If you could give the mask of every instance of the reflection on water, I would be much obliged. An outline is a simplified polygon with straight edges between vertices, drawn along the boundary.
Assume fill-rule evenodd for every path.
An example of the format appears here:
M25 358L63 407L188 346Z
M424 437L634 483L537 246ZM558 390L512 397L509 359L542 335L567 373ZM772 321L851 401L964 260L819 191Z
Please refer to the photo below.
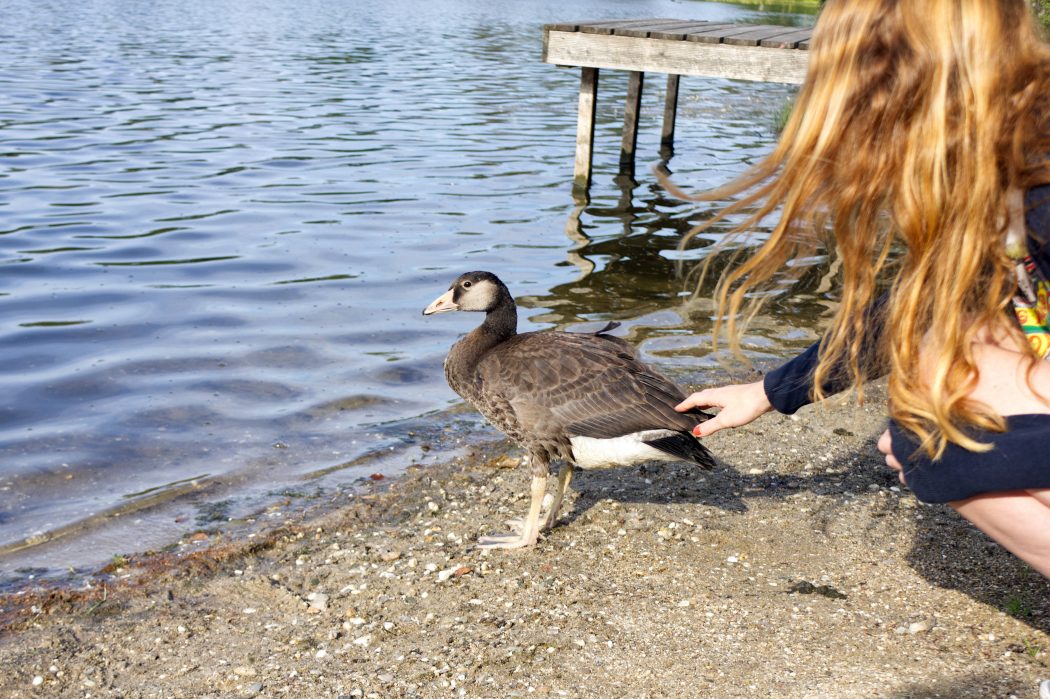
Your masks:
M642 105L637 181L615 178L626 76L609 72L601 78L592 200L580 206L570 198L578 73L539 63L543 22L635 16L809 24L808 16L702 2L604 0L471 3L457 0L370 3L311 0L124 2L117 0L8 0L0 36L0 318L0 576L24 566L55 568L90 565L115 553L161 545L194 526L207 504L230 499L229 516L252 512L296 484L339 489L375 471L392 474L441 450L421 451L423 441L454 449L462 428L481 429L476 416L447 411L459 404L443 382L444 351L479 319L464 314L423 320L420 310L466 268L497 271L522 302L523 330L617 319L650 359L679 367L699 382L714 361L705 350L711 309L689 298L677 247L681 234L707 215L705 207L671 199L649 173L658 158L663 79L650 80ZM699 189L720 183L769 151L773 121L792 87L683 79L672 171L677 183ZM822 306L818 264L812 282L761 323L747 348L757 357L780 357L809 339Z

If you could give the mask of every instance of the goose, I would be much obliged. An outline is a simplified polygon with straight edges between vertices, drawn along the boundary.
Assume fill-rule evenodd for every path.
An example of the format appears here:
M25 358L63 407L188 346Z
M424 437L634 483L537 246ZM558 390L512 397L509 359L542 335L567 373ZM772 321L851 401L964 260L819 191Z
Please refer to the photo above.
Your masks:
M524 520L509 523L517 533L480 537L477 543L480 548L518 548L536 545L540 532L552 528L575 467L588 468L635 464L652 460L691 462L708 470L714 465L710 452L691 434L693 427L712 416L704 412L678 413L673 409L686 395L674 383L638 360L630 343L606 333L620 324L612 323L594 333L543 331L518 334L516 305L506 285L491 272L479 271L464 273L422 312L425 316L452 311L485 312L484 322L453 345L443 364L448 385L525 451L524 461L531 469L530 507ZM562 461L548 512L539 523L552 461Z

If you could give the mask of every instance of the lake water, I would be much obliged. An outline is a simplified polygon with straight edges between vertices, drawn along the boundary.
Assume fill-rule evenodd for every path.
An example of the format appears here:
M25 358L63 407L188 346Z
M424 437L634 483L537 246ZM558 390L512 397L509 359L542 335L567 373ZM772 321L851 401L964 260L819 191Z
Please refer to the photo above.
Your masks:
M481 319L471 313L423 318L419 312L462 271L485 268L502 276L520 302L522 329L583 327L614 319L649 360L698 384L718 363L709 353L710 304L687 302L692 282L684 276L704 250L676 252L681 234L706 216L709 207L668 197L650 171L658 156L663 76L650 76L643 103L637 180L615 177L626 75L606 71L601 77L594 182L589 203L578 206L570 194L579 72L539 62L544 22L625 17L657 17L809 25L811 16L722 4L665 0L494 1L226 0L6 0L0 30L0 563L5 580L93 566L115 554L157 547L217 520L248 515L291 493L350 489L364 477L440 457L483 426L446 387L440 366L447 347ZM777 113L795 91L789 86L685 78L681 85L674 181L695 190L721 183L771 149ZM776 305L748 339L747 351L759 360L785 356L811 340L824 302L818 290L802 291Z

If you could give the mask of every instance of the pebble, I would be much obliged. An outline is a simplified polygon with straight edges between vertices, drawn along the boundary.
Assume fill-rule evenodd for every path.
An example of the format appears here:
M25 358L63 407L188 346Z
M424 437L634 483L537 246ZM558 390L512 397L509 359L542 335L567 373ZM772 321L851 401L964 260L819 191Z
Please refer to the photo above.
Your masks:
M384 683L391 683L394 679L394 675L389 673L383 673L376 676L380 681Z
M39 675L33 677L32 682L32 686L36 687L42 685L43 681L43 677Z
M327 594L316 592L312 592L307 596L307 600L310 606L311 607L320 611L327 610L329 597Z
M922 620L917 622L913 622L909 624L907 629L908 633L913 635L931 630L932 624L929 620Z
M439 573L437 577L439 582L447 581L451 577L458 578L473 572L472 567L460 565L455 567L444 570Z
M325 649L321 649L316 652L315 656L317 659L321 659L326 658L328 654L326 650Z
M364 635L354 640L352 644L358 645L364 647L368 647L371 643L371 635Z

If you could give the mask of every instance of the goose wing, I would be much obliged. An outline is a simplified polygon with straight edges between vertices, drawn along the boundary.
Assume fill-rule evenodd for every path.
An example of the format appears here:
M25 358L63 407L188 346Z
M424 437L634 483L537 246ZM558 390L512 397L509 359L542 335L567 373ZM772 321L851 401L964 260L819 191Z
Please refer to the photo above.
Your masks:
M512 408L521 426L538 436L578 436L612 438L639 431L655 429L691 430L701 418L676 412L673 407L685 397L682 391L669 380L637 360L629 343L610 336L577 333L541 332L518 335L504 343L484 357L478 365L478 375L486 393L500 395Z

